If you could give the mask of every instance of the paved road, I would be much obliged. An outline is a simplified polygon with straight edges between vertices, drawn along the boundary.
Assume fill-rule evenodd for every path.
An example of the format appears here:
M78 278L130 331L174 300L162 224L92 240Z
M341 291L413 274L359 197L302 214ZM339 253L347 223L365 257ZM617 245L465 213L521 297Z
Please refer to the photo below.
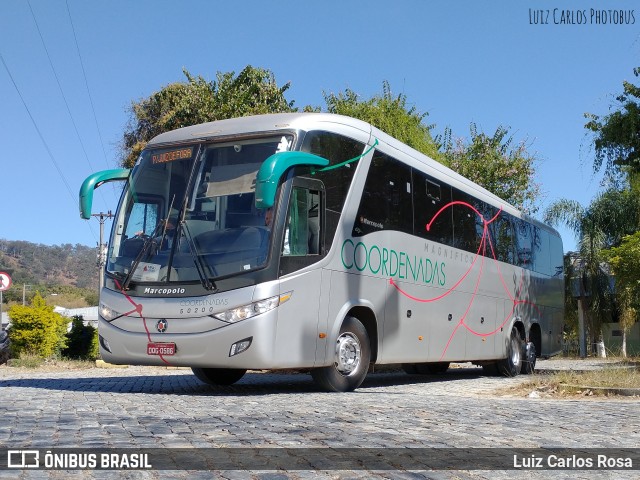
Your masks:
M640 446L639 397L613 400L592 398L564 400L496 395L495 390L525 381L528 377L504 378L483 377L481 368L452 368L444 376L415 376L398 372L370 374L362 387L352 393L332 394L317 392L308 375L249 373L236 386L216 388L201 384L188 370L141 367L118 369L59 370L42 371L0 367L0 448L151 448L201 448L224 447L351 448L506 447L628 448ZM247 471L217 472L226 478L465 478L548 478L551 472L441 471L394 472L358 470L316 472L296 469L287 473ZM114 471L22 471L23 478L114 478ZM127 472L129 478L211 478L209 471ZM633 472L553 472L554 478L640 478L640 469ZM539 361L539 369L600 368L601 361ZM0 478L15 478L16 471L0 471Z

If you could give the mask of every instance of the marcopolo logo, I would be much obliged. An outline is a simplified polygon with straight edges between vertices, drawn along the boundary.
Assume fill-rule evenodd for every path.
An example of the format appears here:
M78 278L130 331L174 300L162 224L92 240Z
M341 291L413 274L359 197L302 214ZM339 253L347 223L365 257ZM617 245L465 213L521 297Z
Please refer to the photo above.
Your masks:
M155 288L147 287L144 291L145 294L169 295L178 294L182 294L186 292L185 288L179 288L181 287L173 288Z
M384 227L385 226L381 223L372 221L362 216L360 218L360 222L363 224L377 228L383 231Z
M348 270L354 269L360 272L366 272L387 277L394 277L435 285L444 286L446 282L445 262L439 261L434 261L429 258L416 255L411 255L405 252L376 245L368 245L361 241L356 243L350 239L346 239L343 244L341 250L341 258L343 266Z

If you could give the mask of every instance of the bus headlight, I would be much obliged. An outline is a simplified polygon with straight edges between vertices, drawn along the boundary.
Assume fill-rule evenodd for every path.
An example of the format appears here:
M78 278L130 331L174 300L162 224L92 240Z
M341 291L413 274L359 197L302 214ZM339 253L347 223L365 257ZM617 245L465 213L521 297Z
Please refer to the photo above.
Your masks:
M99 312L100 316L104 319L109 322L123 315L123 314L112 309L103 303L100 304Z
M274 309L291 298L292 292L287 292L287 293L262 300L254 302L250 304L238 307L213 315L214 318L229 323L235 323L267 312Z

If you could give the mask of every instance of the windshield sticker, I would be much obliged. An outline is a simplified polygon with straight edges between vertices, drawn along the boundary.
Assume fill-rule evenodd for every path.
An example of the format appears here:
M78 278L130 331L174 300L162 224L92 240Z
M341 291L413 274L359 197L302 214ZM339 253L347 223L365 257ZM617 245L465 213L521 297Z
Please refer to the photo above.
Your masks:
M193 147L169 151L152 155L152 163L155 164L165 163L177 160L191 159L193 152Z
M205 183L206 189L204 196L210 198L218 196L236 195L246 193L255 192L256 174L262 163L248 163L246 164L241 164L217 166L211 173L209 177L209 181Z
M158 281L160 273L161 265L143 262L140 262L134 273L131 278L132 280L137 281Z

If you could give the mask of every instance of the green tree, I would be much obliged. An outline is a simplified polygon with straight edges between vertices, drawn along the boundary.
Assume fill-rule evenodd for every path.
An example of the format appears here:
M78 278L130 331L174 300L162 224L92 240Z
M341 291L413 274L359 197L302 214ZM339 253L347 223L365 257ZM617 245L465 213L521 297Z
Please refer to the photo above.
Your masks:
M627 357L627 334L638 318L638 312L640 312L640 261L640 231L631 235L625 236L619 246L608 249L604 253L612 268L615 278L615 290L620 312L619 322L623 333L622 342L622 356Z
M575 233L579 246L579 260L574 267L576 273L572 276L566 275L567 282L578 281L580 297L588 298L583 305L592 336L593 342L601 336L601 326L603 322L609 320L616 306L614 302L614 293L610 287L609 275L605 250L619 244L623 236L632 233L638 229L638 212L640 208L638 198L629 191L621 191L612 187L595 197L587 208L582 207L579 202L563 199L555 202L546 210L544 220L551 225L564 224Z
M622 252L633 253L632 241L620 245L624 236L632 234L640 230L640 152L640 87L624 81L622 94L616 97L617 104L612 113L604 116L585 114L588 121L584 128L593 133L594 151L594 172L604 169L609 188L594 198L586 209L577 202L563 199L552 204L547 211L546 220L551 223L564 223L574 231L579 240L583 289L591 294L591 313L597 318L610 313L613 308L606 270L608 260L613 270L618 269L615 295L623 324L628 324L634 316L636 307L632 299L634 295L631 285L625 278L630 278L627 265L622 259ZM633 74L640 77L640 69L636 68Z
M478 130L476 124L470 123L470 141L465 141L461 139L452 140L452 135L450 129L445 132L443 143L444 155L449 167L507 201L518 208L532 214L537 211L536 202L539 196L540 190L539 185L534 181L536 156L528 152L524 141L514 145L514 139L509 134L509 129L499 125L492 137Z
M83 316L74 316L72 323L72 327L67 336L67 347L61 352L65 357L86 360L93 360L97 359L99 354L98 345L97 330L90 325L84 325Z
M353 91L347 88L344 92L323 94L328 113L342 114L365 121L421 152L463 174L518 207L534 212L533 203L538 194L538 187L533 180L535 157L527 152L524 143L512 148L513 141L506 128L500 127L492 137L477 132L472 124L472 139L469 144L459 141L455 146L449 142L443 152L431 133L433 126L425 123L428 113L422 113L409 104L405 94L393 95L389 83L384 81L382 93L363 100ZM278 86L272 73L268 70L248 66L239 74L217 72L216 81L210 82L199 76L194 76L185 70L186 82L172 83L145 99L131 103L130 120L123 137L122 148L122 166L131 167L149 140L159 134L174 129L205 122L247 115L295 111L294 102L287 101L284 95L290 84ZM321 111L319 107L306 107L305 111Z
M603 166L607 176L611 179L621 176L630 176L630 182L634 189L640 189L640 87L624 80L623 85L623 93L616 97L617 104L614 111L604 116L585 113L585 117L589 120L585 127L594 134L594 145L595 149L594 170L599 171ZM640 77L640 68L635 68L634 73L635 77Z
M461 139L453 141L451 130L447 129L442 142L431 134L433 126L425 123L428 114L419 112L415 106L411 106L405 94L393 95L389 83L384 81L382 93L375 95L369 99L362 99L353 91L349 89L339 93L324 94L328 112L354 117L369 123L413 148L446 165L517 207L532 213L536 211L535 202L539 194L539 187L534 181L536 157L528 152L523 142L513 147L513 138L508 135L509 128L499 127L492 137L477 131L475 124L471 124L471 141L467 143Z
M131 104L129 123L123 136L121 165L128 168L132 166L149 140L161 133L179 128L211 121L256 114L277 113L294 111L293 102L287 101L284 95L290 84L278 86L272 71L248 65L236 77L235 72L217 73L215 81L207 81L201 76L193 76L186 70L182 70L188 81L170 84L146 98Z
M22 352L33 353L43 358L48 358L54 356L59 356L66 343L66 335L68 320L53 311L53 307L48 306L38 292L34 297L31 306L13 305L9 311L12 322L9 332L11 343L12 357L19 357Z
M353 91L349 89L337 94L331 93L324 93L324 99L329 113L339 114L356 118L369 123L413 148L435 159L441 159L441 155L431 133L432 126L426 125L424 121L428 114L418 112L415 106L409 106L405 94L394 96L391 92L390 84L386 80L383 84L383 92L368 99L362 99Z

